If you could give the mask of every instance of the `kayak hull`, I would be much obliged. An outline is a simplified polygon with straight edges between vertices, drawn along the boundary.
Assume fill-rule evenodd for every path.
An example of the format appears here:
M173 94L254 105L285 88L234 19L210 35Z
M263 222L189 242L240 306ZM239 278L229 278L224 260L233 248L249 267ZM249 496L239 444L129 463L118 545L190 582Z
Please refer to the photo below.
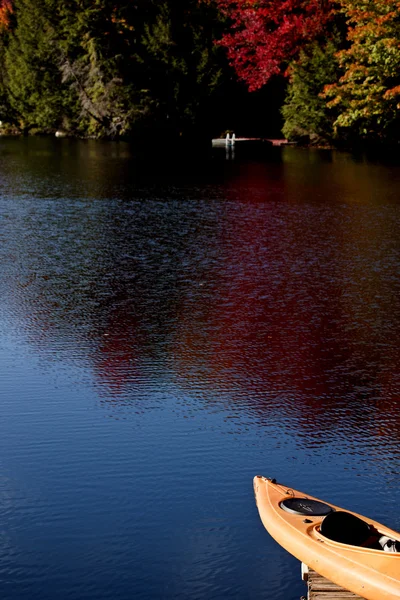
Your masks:
M345 544L333 541L321 534L320 529L324 516L304 515L295 514L282 508L282 504L294 498L306 499L327 505L334 510L344 510L339 507L299 491L291 489L265 477L257 476L254 480L254 489L257 506L263 524L272 537L283 547L306 565L333 582L368 600L400 600L400 554L386 552L376 549ZM350 511L345 511L365 521L382 535L400 541L400 534L379 523Z

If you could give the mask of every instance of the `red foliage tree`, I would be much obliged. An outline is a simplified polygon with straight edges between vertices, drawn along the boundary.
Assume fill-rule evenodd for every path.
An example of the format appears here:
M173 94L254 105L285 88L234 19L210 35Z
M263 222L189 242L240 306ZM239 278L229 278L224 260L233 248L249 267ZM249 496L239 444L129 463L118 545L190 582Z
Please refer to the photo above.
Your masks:
M251 92L258 89L268 81L271 76L282 72L289 61L297 56L301 48L324 33L327 23L333 15L332 6L329 0L217 0L221 10L231 21L231 31L222 37L221 44L227 48L229 60L235 69L239 77L247 83Z

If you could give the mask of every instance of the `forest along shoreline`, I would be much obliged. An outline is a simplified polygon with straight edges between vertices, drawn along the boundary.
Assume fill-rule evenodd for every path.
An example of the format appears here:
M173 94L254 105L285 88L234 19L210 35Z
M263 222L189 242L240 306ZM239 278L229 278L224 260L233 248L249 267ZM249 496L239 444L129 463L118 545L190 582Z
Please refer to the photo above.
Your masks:
M145 141L154 138L167 139L169 144L195 139L205 143L232 130L239 136L285 139L303 146L328 147L397 147L400 137L400 7L397 0L376 0L372 3L361 3L357 0L298 0L249 2L245 0L124 0L116 5L108 0L72 4L64 0L1 0L0 8L0 135L48 135Z

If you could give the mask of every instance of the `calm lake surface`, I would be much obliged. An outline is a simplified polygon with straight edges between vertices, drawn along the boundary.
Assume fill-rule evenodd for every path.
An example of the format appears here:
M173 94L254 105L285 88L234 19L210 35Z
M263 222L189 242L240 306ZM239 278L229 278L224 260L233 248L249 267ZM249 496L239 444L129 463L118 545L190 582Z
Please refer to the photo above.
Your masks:
M400 529L400 162L389 164L337 152L275 149L258 160L225 160L224 152L213 157L177 159L161 156L139 160L127 144L61 140L0 138L0 589L1 600L251 599L294 600L305 592L298 562L278 546L261 525L253 498L252 477L260 473Z

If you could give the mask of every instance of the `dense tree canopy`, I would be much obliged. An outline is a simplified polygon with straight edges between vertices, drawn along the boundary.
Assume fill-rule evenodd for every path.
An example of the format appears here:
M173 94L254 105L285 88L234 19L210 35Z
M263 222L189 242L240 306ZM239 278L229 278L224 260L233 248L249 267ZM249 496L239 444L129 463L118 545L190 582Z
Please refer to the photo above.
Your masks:
M4 60L1 64L3 88L3 118L12 113L16 124L23 130L50 131L60 127L83 135L112 136L127 135L135 128L156 126L165 127L178 133L200 122L221 76L221 51L214 42L221 23L214 5L200 3L196 0L137 0L133 1L87 0L14 0L11 22L9 0L4 0L2 16L4 25L2 37Z

